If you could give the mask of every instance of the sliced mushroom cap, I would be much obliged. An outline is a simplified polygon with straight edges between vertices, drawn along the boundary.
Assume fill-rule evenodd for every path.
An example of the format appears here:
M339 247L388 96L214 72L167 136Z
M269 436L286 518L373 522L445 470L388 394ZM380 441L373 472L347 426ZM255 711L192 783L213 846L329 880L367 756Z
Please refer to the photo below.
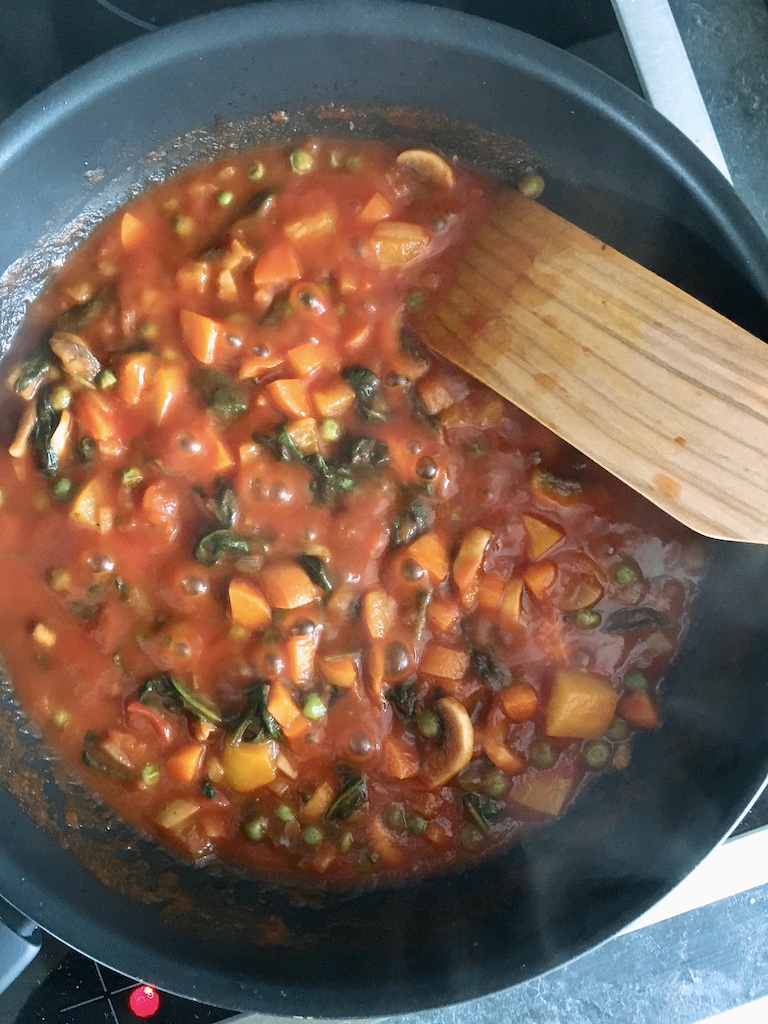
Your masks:
M474 728L468 713L464 706L454 697L448 696L439 699L435 705L435 709L441 720L444 732L439 743L435 745L424 760L422 766L423 773L430 788L437 789L444 785L468 764L472 757L474 744Z
M63 331L56 331L52 336L50 342L50 348L59 359L65 372L80 381L92 383L101 369L101 364L78 335Z
M411 169L434 184L447 189L453 188L455 184L455 174L453 169L447 161L433 151L424 149L409 149L400 153L396 160L397 164Z

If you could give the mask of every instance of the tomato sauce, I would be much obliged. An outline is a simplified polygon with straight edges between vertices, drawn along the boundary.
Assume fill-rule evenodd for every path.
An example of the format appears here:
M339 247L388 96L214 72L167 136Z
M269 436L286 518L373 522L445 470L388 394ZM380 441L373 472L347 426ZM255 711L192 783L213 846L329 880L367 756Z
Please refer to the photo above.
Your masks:
M432 870L497 849L523 827L558 817L589 775L627 765L631 732L659 725L656 689L685 629L703 558L697 541L532 420L419 345L419 328L433 294L445 285L500 186L429 151L311 140L296 149L276 145L194 169L153 189L105 222L74 254L31 309L26 328L40 335L35 355L8 377L19 410L18 431L0 458L0 643L20 701L53 745L122 816L192 860L223 858L260 873L349 881Z

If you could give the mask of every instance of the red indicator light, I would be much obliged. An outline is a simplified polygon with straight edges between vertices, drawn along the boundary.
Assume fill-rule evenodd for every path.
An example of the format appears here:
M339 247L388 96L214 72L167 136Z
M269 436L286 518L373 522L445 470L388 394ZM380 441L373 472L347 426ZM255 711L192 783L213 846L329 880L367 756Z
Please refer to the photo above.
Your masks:
M152 987L148 985L140 985L131 992L128 1000L130 1008L137 1017L142 1018L148 1018L154 1015L158 1011L160 1004L160 998L158 992Z

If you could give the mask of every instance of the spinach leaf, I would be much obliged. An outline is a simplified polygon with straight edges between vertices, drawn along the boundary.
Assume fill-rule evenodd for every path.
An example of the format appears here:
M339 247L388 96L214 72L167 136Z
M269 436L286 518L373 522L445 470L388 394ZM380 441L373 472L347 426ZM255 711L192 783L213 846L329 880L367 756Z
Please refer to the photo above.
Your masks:
M465 815L471 823L476 825L482 833L488 833L490 825L500 819L503 809L503 805L487 796L476 792L469 792L464 794L462 801Z
M486 648L474 647L471 652L471 662L474 669L483 684L493 691L499 690L511 682L511 671L502 665L492 651Z
M404 718L411 719L415 718L417 699L417 694L415 685L410 682L406 682L390 687L385 694L386 698Z
M113 288L109 286L100 290L85 302L74 305L60 314L56 319L55 325L56 329L69 332L77 332L95 321L106 309L112 299Z
M367 784L364 776L360 772L350 769L345 766L343 775L344 783L341 792L328 809L325 816L327 820L339 819L343 820L348 818L365 803L368 798Z
M234 526L236 521L238 512L237 495L233 488L224 481L219 479L216 484L216 490L208 505L215 517L222 527L228 529Z
M222 715L216 708L199 698L183 683L168 671L146 681L139 694L139 700L143 703L149 703L154 695L158 698L162 705L171 710L182 710L201 720L219 727L223 721Z
M380 379L369 369L360 365L353 365L343 369L342 376L354 391L357 399L358 409L364 420L384 420L388 418L390 412L388 404L382 392Z
M13 384L13 391L20 395L29 390L34 390L42 381L51 369L51 362L49 354L44 351L33 356L22 364L19 374Z
M607 632L626 632L663 626L667 625L667 618L662 612L647 606L619 608L607 617L603 625L603 630Z
M195 559L201 564L208 567L218 564L229 552L245 555L250 554L250 543L248 538L225 529L218 529L202 537L196 545L193 554Z
M41 389L37 399L35 424L32 433L32 445L38 470L47 476L55 476L58 470L59 462L58 456L51 443L52 438L60 419L60 414L52 406L50 400L50 389L46 386Z
M431 509L418 500L414 500L394 519L391 530L390 542L392 547L396 549L410 544L431 530L434 519L434 515Z
M247 410L249 402L247 389L225 373L208 367L199 367L192 376L191 382L200 394L207 407L211 409L223 425L228 425Z
M348 460L353 467L377 468L389 462L389 450L386 442L376 438L364 436L352 439L349 448Z
M296 559L307 574L312 582L328 593L331 593L333 589L333 584L329 576L323 560L317 556L308 554L302 554Z
M247 704L245 709L236 722L229 741L235 745L244 741L251 742L259 742L268 739L283 740L282 730L277 722L267 709L269 690L269 683L265 680L257 680L246 689Z
M326 459L318 454L306 456L305 461L312 471L313 477L310 486L311 493L320 504L334 506L342 499L344 495L354 488L355 483L351 469L347 464L335 459Z

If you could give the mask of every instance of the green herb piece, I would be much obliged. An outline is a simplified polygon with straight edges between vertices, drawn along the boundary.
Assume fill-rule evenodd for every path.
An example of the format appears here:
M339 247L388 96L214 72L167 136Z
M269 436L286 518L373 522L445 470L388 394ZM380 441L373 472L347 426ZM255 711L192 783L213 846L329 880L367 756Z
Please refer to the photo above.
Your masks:
M73 484L71 480L67 478L60 478L51 486L51 493L56 500L65 501L70 497L73 489Z
M282 802L275 807L275 816L281 821L286 823L295 820L295 815L290 806Z
M227 426L248 409L248 393L245 387L225 373L208 367L199 367L192 376L191 382L201 396L206 405L217 417L223 426Z
M368 798L367 786L365 778L361 772L344 767L344 785L339 795L330 806L325 816L328 820L340 819L344 820L348 818L366 802Z
M411 289L406 296L405 303L407 310L414 312L420 310L424 303L424 293L419 289Z
M327 708L325 703L319 695L311 692L307 696L302 707L302 714L308 719L315 721L322 719L327 714Z
M603 740L589 740L582 746L582 755L588 767L593 770L598 770L606 767L610 761L612 754L612 749L611 744Z
M410 544L430 531L434 521L434 512L418 500L413 500L393 521L390 534L390 545L396 549Z
M471 663L480 681L492 691L497 691L510 684L512 676L510 670L501 664L493 651L487 648L473 647L471 653Z
M106 390L114 387L117 382L117 376L110 368L103 368L98 373L96 377L96 383L99 388L103 390Z
M485 454L485 448L481 442L473 442L466 447L467 454L471 457L477 459L481 457Z
M222 190L216 196L218 204L224 207L230 206L235 201L235 194L230 190Z
M258 817L246 820L243 824L242 829L245 836L250 840L255 842L261 840L266 832L268 827L267 819L263 817Z
M333 589L333 584L328 574L325 564L321 558L317 556L309 554L303 554L297 557L297 561L304 570L314 584L318 586L327 593L331 593Z
M667 618L662 612L647 606L620 608L609 615L603 624L603 630L607 632L628 632L667 625Z
M302 833L302 838L307 845L314 846L319 845L323 839L323 832L316 826L307 826Z
M647 690L649 685L648 680L645 674L638 670L632 670L624 676L624 685L631 690Z
M500 819L504 806L490 797L476 792L468 792L463 795L462 801L464 812L470 823L474 825L484 834L488 832L492 824Z
M250 178L253 180L260 180L265 176L266 170L265 165L258 160L251 168L248 173Z
M148 763L141 769L140 776L141 783L145 786L150 786L155 784L159 781L161 773L159 767L153 763Z
M91 437L83 437L79 443L78 448L78 455L81 461L86 465L94 465L98 451L97 443Z
M51 359L48 352L43 351L33 356L21 365L19 374L13 384L13 391L17 394L22 395L28 391L33 393L46 377L51 368Z
M303 174L307 173L313 169L315 162L314 158L311 154L304 150L299 149L294 151L290 154L289 159L292 169L295 173Z
M339 423L333 419L324 419L320 424L318 429L321 439L327 442L334 442L338 440L342 433L342 429Z
M388 700L403 718L410 720L415 717L417 701L417 694L415 684L408 682L404 682L388 688L385 694L386 699Z
M36 409L36 418L31 437L36 464L39 471L47 476L55 476L58 470L59 464L58 455L51 443L52 438L60 419L60 415L52 406L50 402L50 388L44 385L38 395Z
M559 758L559 753L553 745L545 740L536 740L531 745L528 752L528 760L535 768L546 769L553 767Z
M360 365L353 365L342 369L342 377L355 392L359 412L364 420L384 420L388 418L390 412L388 404L382 393L381 380L369 369Z
M139 694L139 700L143 703L150 703L153 697L157 698L164 707L173 710L182 710L201 720L216 726L221 726L223 722L222 714L214 707L197 696L183 683L171 673L165 672L146 681Z
M140 485L143 481L143 475L140 469L134 466L124 469L121 476L121 482L125 487L134 488Z
M126 782L132 782L136 780L136 773L118 762L106 752L101 745L98 734L89 730L84 737L82 755L84 763L89 767L109 777Z
M201 564L208 567L218 564L227 554L246 555L250 553L250 542L248 538L234 533L225 529L218 529L202 537L196 545L193 554L194 558Z

